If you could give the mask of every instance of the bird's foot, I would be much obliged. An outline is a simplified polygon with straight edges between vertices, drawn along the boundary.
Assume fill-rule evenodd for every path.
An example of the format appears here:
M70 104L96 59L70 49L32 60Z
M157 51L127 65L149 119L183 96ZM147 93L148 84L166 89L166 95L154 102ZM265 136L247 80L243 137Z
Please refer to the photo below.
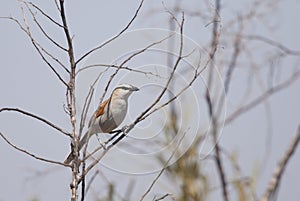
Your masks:
M125 135L128 133L129 126L126 125L122 127L121 130Z

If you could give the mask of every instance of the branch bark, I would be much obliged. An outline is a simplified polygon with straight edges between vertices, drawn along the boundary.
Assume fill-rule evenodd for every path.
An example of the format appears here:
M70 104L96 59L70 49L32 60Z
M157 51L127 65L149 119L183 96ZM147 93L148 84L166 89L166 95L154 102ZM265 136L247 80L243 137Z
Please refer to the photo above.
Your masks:
M279 162L276 168L265 192L262 198L261 197L261 201L267 201L274 200L271 198L273 198L278 189L283 175L288 163L296 149L299 143L300 139L300 127L299 125L296 136L294 138L291 142L285 153L282 158Z
M121 35L129 28L136 18L143 4L144 0L141 0L141 1L134 15L127 25L116 35L110 39L106 41L98 46L92 49L79 58L76 62L76 64L77 64L89 55L95 51L103 47L116 39Z
M45 162L54 164L68 167L70 166L65 164L64 163L52 160L51 160L37 156L29 152L28 151L17 146L12 143L0 132L0 136L4 139L5 142L18 151L19 151L28 155L38 160Z
M50 121L46 119L29 112L23 110L18 108L1 108L0 111L0 113L5 111L14 112L20 113L26 116L32 117L33 118L44 123L58 131L69 137L71 136L71 134L54 124L50 122Z
M79 165L80 167L79 158L79 136L77 132L76 125L76 120L75 87L75 82L76 66L73 45L72 40L68 26L66 16L64 5L65 1L64 0L60 0L60 14L63 25L63 27L68 46L68 53L70 68L70 78L67 90L67 100L68 102L70 119L72 127L72 139L71 150L73 154L72 171L72 180L70 185L72 194L71 197L71 201L77 201L78 199L78 195L77 191L78 187L78 183Z

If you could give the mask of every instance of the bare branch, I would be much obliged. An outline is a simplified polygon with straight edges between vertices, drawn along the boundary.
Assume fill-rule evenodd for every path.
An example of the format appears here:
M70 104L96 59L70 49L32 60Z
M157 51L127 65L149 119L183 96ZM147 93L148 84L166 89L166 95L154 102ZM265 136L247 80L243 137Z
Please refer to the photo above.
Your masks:
M214 136L214 141L216 142L215 147L215 160L217 165L217 169L220 177L224 200L227 201L229 200L228 195L227 188L227 184L226 177L224 169L221 158L220 153L220 152L217 140L217 135L216 133L212 136Z
M67 51L67 49L63 47L55 41L49 36L38 21L35 15L29 6L26 2L24 2L27 8L31 14L33 19L33 20L37 26L46 38L50 41L56 46L61 49L65 51ZM50 53L43 48L40 44L36 42L36 39L35 42L41 49L44 52L53 60L59 64L67 73L71 73L70 72L67 68L59 59L55 57Z
M28 3L24 2L27 8L30 12L33 18L33 20L36 24L44 36L56 46L61 49L65 51L67 51L67 49L63 47L62 46L52 39L52 37L50 37L38 21L35 15L32 10L29 6ZM36 8L37 10L38 8L38 7L34 5L34 4L30 2L29 4ZM65 66L64 68L66 68Z
M70 166L65 164L61 162L51 160L40 157L33 154L25 150L20 148L12 143L0 132L0 136L4 139L5 142L15 149L28 155L38 160L45 162L54 164L63 166L67 167L71 167Z
M243 29L243 21L242 23L240 18L239 20L240 24L239 30L239 34L236 34L234 44L234 51L231 58L228 68L227 73L226 71L226 76L224 84L225 94L227 94L229 90L229 86L231 79L233 71L235 68L238 57L240 53L241 47L241 38L240 36ZM219 100L222 102L223 102L223 100Z
M106 154L112 147L111 145L110 147L109 147L101 153L102 154L90 164L82 173L78 180L78 183L81 183L85 178L85 177L88 173L94 166L98 164L98 163ZM101 148L97 150L97 151L101 149L103 147L101 146L99 147Z
M60 5L61 13L60 11L62 21L63 23L63 27L67 41L68 45L68 51L69 57L71 68L74 68L75 70L76 65L75 61L74 52L72 41L72 37L71 37L67 23L67 21L65 13L64 4L64 0L60 0Z
M198 66L195 70L194 76L186 86L181 89L178 93L164 103L156 107L146 114L139 120L142 120L146 118L154 113L159 110L173 102L175 100L188 89L192 86L192 85L197 79L201 73L205 70L206 66L205 66L199 71L198 72L199 66L198 64Z
M98 174L99 176L99 172L101 171L98 170L97 169L91 177L90 181L89 181L85 190L85 192L86 196L88 192L91 186L91 185L95 179Z
M174 150L168 159L165 163L164 167L163 167L159 173L152 182L151 184L146 191L142 196L140 200L138 201L143 201L148 194L149 194L153 187L161 176L166 169L169 165L169 163L175 154L176 152L179 146L184 138L186 134L186 131L181 137L176 145L176 148L175 146Z
M171 17L170 21L173 22L174 20L179 28L181 23L178 21L178 20L174 14L174 13L171 12L166 6L164 2L162 2L163 6L165 10ZM180 2L179 0L178 3ZM172 28L171 30L173 30Z
M77 64L86 57L95 51L103 47L116 39L126 31L130 26L136 18L143 4L144 0L141 0L141 1L134 15L128 24L116 35L110 39L98 46L92 49L86 53L76 61L76 65Z
M210 97L209 91L212 87L212 86L214 79L213 73L214 69L212 62L210 67L207 84L206 96L206 100L208 107L209 115L211 120L212 128L212 135L215 146L214 150L215 154L215 159L217 170L222 188L223 197L224 201L228 201L229 200L226 177L223 165L218 142L218 125L217 120L218 122L216 111L213 105L212 101ZM219 44L219 42L221 31L222 26L221 25L221 19L219 13L221 8L221 4L220 0L215 0L215 5L216 5L214 17L213 21L215 22L213 24L212 35L210 57L212 61L214 61L217 48ZM219 26L218 28L218 24L220 24Z
M103 94L100 99L100 102L102 102L104 98L113 79L117 74L122 67L129 61L133 58L145 52L152 47L159 44L168 39L172 37L175 33L172 33L159 41L155 42L154 42L150 44L144 48L140 50L135 52L132 54L121 63L120 66L118 66L114 73L110 76L110 78L107 83L105 88Z
M21 25L21 28L27 35L30 39L33 45L41 57L42 59L50 68L64 85L67 86L67 84L61 76L48 60L45 57L42 52L43 52L49 56L51 58L58 63L65 69L67 68L56 58L51 54L36 41L34 37L33 37L31 33L29 23L28 25L27 21L23 7L21 5L21 9L23 16L23 21L26 26L23 30ZM14 20L18 23L19 23L18 20ZM30 8L29 11L31 12ZM26 6L28 5L26 4L25 4ZM68 70L67 71L68 73Z
M120 68L120 70L127 70L133 72L140 73L146 75L146 76L149 75L157 77L162 78L162 76L149 71L143 71L134 69L129 67L117 65L109 64L92 64L94 65L89 65L81 68L76 72L76 76L77 75L81 72L88 69L96 67L100 67L113 68Z
M79 132L79 139L81 136L82 132L86 118L90 104L91 100L94 90L94 86L97 82L103 72L100 72L98 76L95 80L93 84L91 86L88 94L85 101L83 109L81 114L81 118ZM84 175L82 179L81 190L81 200L84 201L85 195L89 188L94 178L93 176L92 179L88 186L87 190L85 190L85 177ZM86 149L87 151L88 141L85 145L83 153L83 158L87 157L86 156ZM85 172L86 165L85 160L82 163L82 172ZM98 172L100 171L95 171Z
M270 39L266 37L258 35L242 35L243 38L248 40L252 40L259 41L266 43L279 49L284 52L284 53L289 55L300 56L300 51L294 50L292 50L278 42Z
M80 167L79 158L79 136L77 132L76 123L76 110L75 97L76 99L75 92L75 79L76 67L75 58L72 40L68 26L66 16L64 4L65 2L64 0L60 0L59 2L60 8L60 15L63 25L63 27L68 46L68 54L70 66L70 68L69 85L68 83L66 98L68 103L69 109L69 114L70 120L72 127L72 135L71 152L73 156L72 169L72 177L70 185L71 191L71 200L73 201L77 201L78 199L77 188L78 190L78 184L79 165Z
M99 74L95 80L90 87L88 94L85 99L84 105L81 113L80 127L79 130L79 138L81 137L82 131L83 130L87 115L90 104L94 91L94 85L96 84L100 77L107 69L104 71L99 73Z
M55 60L53 56L44 49L32 36L28 25L26 22L25 15L23 19L26 26L27 27L22 26L22 24L16 19L12 17L0 17L0 18L5 19L11 20L15 22L24 33L28 36L31 41L31 42L38 53L42 59L54 73L61 82L66 86L68 86L68 85L61 76L52 65L45 57L42 52L46 53L49 56L54 60ZM22 10L24 16L24 12L22 8Z
M41 9L40 10L39 6L36 5L32 2L27 2L34 7L36 9L44 16L52 22L58 26L62 28L63 28L65 27L54 20L54 19L47 14ZM56 0L55 2L58 7Z
M44 62L46 63L55 74L62 83L67 87L68 87L68 85L65 81L57 71L52 65L45 57L42 53L41 50L47 54L49 56L55 61L60 63L57 58L56 58L45 50L39 43L32 38L31 38L32 43L39 54ZM65 66L64 69L66 70Z
M279 162L276 168L265 192L262 198L261 197L261 201L271 201L277 191L281 181L281 179L288 163L296 149L298 144L299 144L300 138L300 127L299 125L296 135L287 149L285 153Z
M270 88L265 92L261 95L253 100L247 104L241 107L227 117L225 121L225 124L229 124L239 116L242 114L243 114L261 103L272 95L284 89L289 86L297 80L300 76L300 71L296 71L298 72L293 73L293 75L288 79L286 81L279 84L275 86Z
M61 10L58 3L59 0L54 0L55 5L58 11L61 12ZM63 29L63 26L62 27Z
M69 137L72 136L68 132L59 127L47 120L34 114L23 110L18 108L1 108L0 111L0 113L6 111L10 111L11 113L11 111L20 113L33 118L42 122L53 128L58 131Z
M154 199L154 201L158 201L163 200L169 196L172 195L168 193L158 198Z
M183 43L183 32L184 18L184 14L182 14L182 19L180 27L180 44L178 56L176 61L170 74L169 78L166 83L164 88L153 103L145 110L143 111L135 121L135 124L144 119L145 119L145 115L158 103L167 90L168 87L172 79L177 68L179 64L182 59Z

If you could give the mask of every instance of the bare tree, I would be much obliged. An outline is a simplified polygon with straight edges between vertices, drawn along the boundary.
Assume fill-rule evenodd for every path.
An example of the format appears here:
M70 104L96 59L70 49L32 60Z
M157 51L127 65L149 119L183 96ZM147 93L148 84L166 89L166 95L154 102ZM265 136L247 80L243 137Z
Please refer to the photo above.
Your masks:
M134 184L129 185L125 195L116 190L117 186L96 166L117 147L123 146L137 150L143 154L148 153L142 148L167 147L166 151L159 155L156 162L161 167L150 181L146 181L145 189L137 187L139 192L133 199L146 200L207 200L210 194L216 190L221 190L220 198L225 201L233 200L234 196L229 189L233 187L239 200L258 200L258 196L253 187L253 177L244 175L239 162L230 151L231 147L224 147L220 140L222 130L247 113L263 103L267 109L270 97L286 89L297 81L300 76L299 61L300 51L292 49L281 43L259 34L252 34L250 24L256 19L264 19L278 5L280 1L250 2L248 10L229 19L222 16L224 2L217 0L213 2L203 0L202 5L192 8L186 2L179 0L171 4L164 3L157 9L151 9L145 16L156 16L161 11L168 16L164 23L169 30L159 37L148 41L134 51L120 57L121 62L111 63L84 63L88 58L113 43L117 43L127 34L143 12L144 0L140 0L128 23L117 33L105 42L101 43L77 56L70 24L66 10L66 0L54 0L56 16L48 15L48 10L32 2L20 1L21 18L9 17L1 17L1 19L13 22L27 37L40 58L51 71L65 90L65 104L63 108L69 119L70 129L66 126L61 127L44 117L20 108L10 107L1 107L0 113L11 112L20 114L46 125L71 140L70 147L73 159L70 165L59 161L43 157L17 145L10 140L7 134L0 132L2 140L16 150L42 162L69 169L71 177L70 188L72 201L87 200L87 195L99 176L108 187L107 195L102 191L97 200L132 200L130 196L134 190ZM146 103L130 123L112 132L110 137L91 150L88 149L88 142L80 152L79 143L86 125L96 85L100 83L103 89L99 102L103 101L120 75L124 71L130 73L134 73L145 78L149 76L163 80L159 90L154 93L152 99ZM161 130L162 136L158 140L136 145L130 136L138 126L163 110L167 111L166 123ZM203 98L204 104L200 106L205 108L208 121L204 128L189 129L193 124L183 119L184 115L176 105L178 99L182 100L182 110L188 111L190 102L189 97L185 100L185 95L189 90L193 91L199 99ZM300 138L299 128L297 134L276 168L261 200L265 201L274 199L287 165L296 149ZM237 106L227 110L227 103L237 84L234 80L240 76L235 72L242 68L247 69L248 82L242 90L243 96ZM78 77L87 71L96 69L98 73L91 82L82 106L78 110ZM190 43L184 33L192 26L209 31L207 43L201 47L190 48ZM288 57L295 58L296 64L295 70L282 81L274 82L278 65L274 60ZM163 61L166 52L166 59L167 73L163 75L154 68L147 67L142 69L135 67L139 61L148 62L153 51L160 52L159 59ZM210 183L212 179L203 166L211 160L218 176L218 185L214 186ZM262 52L266 51L270 57L268 61L257 59L256 50L252 43L263 45ZM46 28L49 24L63 33L63 40L53 37ZM171 185L180 193L163 189L157 192L155 188L160 181ZM198 153L207 140L212 149L207 154ZM205 93L195 86L202 80L205 85ZM254 88L259 88L261 93L255 96L249 96ZM185 82L178 84L178 74L185 76ZM49 42L46 46L39 41L41 36ZM196 133L192 140L187 136L191 133ZM104 74L108 75L105 81L100 79ZM234 177L231 176L230 167L234 170ZM200 20L202 27L193 20ZM267 73L258 71L267 68ZM181 148L189 144L185 150ZM181 125L188 124L187 128Z

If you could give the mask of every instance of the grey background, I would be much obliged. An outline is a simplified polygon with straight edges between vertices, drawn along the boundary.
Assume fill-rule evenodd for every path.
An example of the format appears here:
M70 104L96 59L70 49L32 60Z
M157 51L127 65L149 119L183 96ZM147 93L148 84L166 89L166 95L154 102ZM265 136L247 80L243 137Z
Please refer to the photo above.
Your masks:
M263 192L279 159L282 155L294 134L299 123L300 101L299 91L300 80L285 90L271 97L267 105L262 104L244 115L224 129L221 141L222 146L231 151L237 151L239 162L245 175L258 175L256 187L258 195ZM21 32L13 22L0 19L0 52L1 62L0 85L0 107L18 107L44 117L66 129L71 128L63 109L65 101L65 90L37 55L25 34ZM29 200L36 197L40 200L69 200L69 191L70 171L62 168L37 161L12 149L4 141L0 139L0 200ZM74 37L75 53L77 57L81 55L86 51L115 34L127 23L135 11L139 1L66 1L69 26ZM1 132L15 144L35 154L52 159L63 161L69 150L69 139L31 119L14 113L2 113L0 117L0 124ZM292 0L280 3L274 12L267 17L267 21L274 25L274 32L264 29L259 19L249 26L252 31L269 37L292 49L299 50L300 42L298 38L300 34L300 26L298 10L300 6L300 1ZM281 183L278 200L297 201L299 196L300 164L300 149L298 148L287 168ZM131 30L138 28L167 28L167 16L160 1L146 1L140 15ZM136 191L142 193L156 174L138 176L126 175L103 169L104 173L112 182L120 184L118 190L123 193L122 186L127 186L130 178L135 178L143 184ZM192 26L193 20L187 17L186 30L185 35L202 44L206 44L209 40L210 29L199 23L199 27ZM229 3L223 3L223 10L221 15L224 21L240 12L247 10L247 2L233 1ZM228 98L228 111L235 107L241 84L244 80L242 67L234 72L241 75L234 78L232 85L232 92ZM7 1L1 0L0 16L14 16L21 19L18 1ZM299 69L299 58L287 58L282 63L280 74L283 80L292 72L293 68ZM52 1L48 2L37 2L42 8L46 8L49 14L59 19ZM204 165L207 170L212 169L211 174L217 186L218 181L215 170L211 168L214 164L209 162ZM64 43L63 32L58 32L49 26L50 33ZM202 5L199 1L186 3L183 7L192 9ZM163 192L170 187L161 182L155 190ZM102 183L94 193L107 190ZM270 108L272 118L268 122L266 108ZM251 97L255 97L260 91L256 87ZM271 147L268 151L267 160L265 160L266 147ZM171 1L165 1L166 6L172 6ZM224 50L219 54L226 55L226 43ZM230 165L225 163L226 169L230 172ZM158 9L158 15L152 15L152 12ZM210 200L215 200L219 196L213 195ZM255 59L260 60L265 59L256 55ZM270 122L272 129L268 130ZM64 54L60 58L67 58ZM42 43L46 44L43 38Z

